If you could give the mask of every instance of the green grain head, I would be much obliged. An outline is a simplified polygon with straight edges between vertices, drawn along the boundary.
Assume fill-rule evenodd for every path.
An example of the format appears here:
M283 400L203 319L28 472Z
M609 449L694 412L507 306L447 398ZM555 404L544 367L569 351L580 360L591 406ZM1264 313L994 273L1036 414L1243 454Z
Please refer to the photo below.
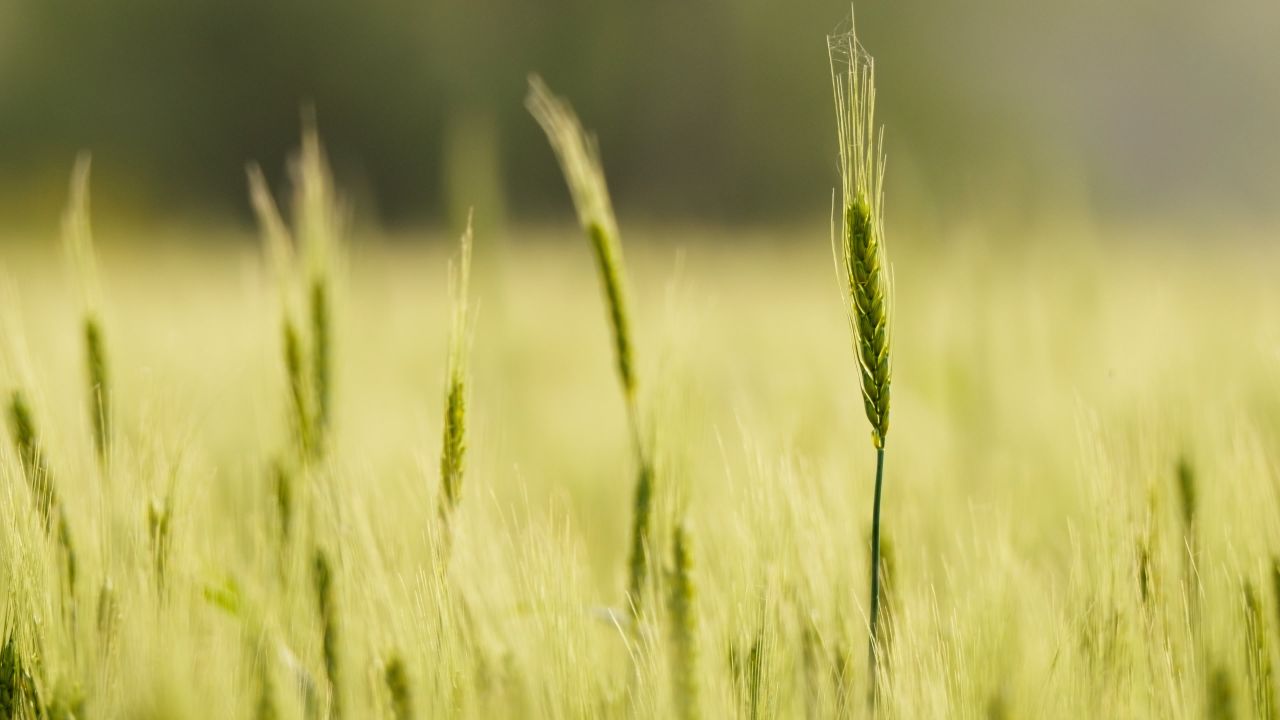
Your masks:
M465 467L466 443L466 414L468 395L467 349L469 340L469 305L468 301L473 233L470 218L460 242L459 259L451 266L450 282L454 315L450 337L444 413L444 423L440 467L442 486L441 516L447 522L460 500Z
M889 268L884 247L883 194L884 160L881 131L874 126L875 84L874 61L851 32L827 38L837 121L841 183L841 224L833 237L850 300L850 315L865 411L872 428L872 441L876 448L883 449L889 425L891 373L890 346Z
M621 244L604 174L595 140L584 131L577 116L567 102L555 96L538 76L530 77L526 106L547 135L565 177L581 224L593 248L604 293L614 341L617 370L627 399L630 403L635 395L636 383Z

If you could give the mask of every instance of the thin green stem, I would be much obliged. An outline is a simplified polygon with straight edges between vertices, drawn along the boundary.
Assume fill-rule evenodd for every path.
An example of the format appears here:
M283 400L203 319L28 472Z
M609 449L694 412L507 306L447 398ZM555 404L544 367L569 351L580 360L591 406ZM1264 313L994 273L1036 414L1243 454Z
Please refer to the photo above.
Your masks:
M868 653L869 663L869 704L872 711L875 709L878 685L877 676L878 634L878 620L880 597L880 525L884 456L884 450L882 446L877 449L876 471L873 508L871 548L871 596Z

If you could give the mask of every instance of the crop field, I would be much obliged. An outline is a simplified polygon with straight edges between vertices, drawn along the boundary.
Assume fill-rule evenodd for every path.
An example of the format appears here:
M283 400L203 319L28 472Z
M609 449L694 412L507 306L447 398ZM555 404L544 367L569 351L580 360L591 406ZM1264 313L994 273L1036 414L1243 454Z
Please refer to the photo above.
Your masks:
M860 56L853 52L848 75L834 68L843 158L833 221L740 227L615 220L598 159L568 107L534 78L528 103L567 176L579 223L469 225L454 232L389 233L351 222L315 134L305 128L289 186L272 188L251 168L245 195L262 231L176 228L94 233L88 156L76 166L61 228L0 241L0 716L8 718L1278 718L1280 706L1280 290L1276 244L1245 229L1096 222L1085 209L1065 206L1038 218L920 218L895 205L882 217L878 153ZM883 515L873 520L878 459L883 462Z

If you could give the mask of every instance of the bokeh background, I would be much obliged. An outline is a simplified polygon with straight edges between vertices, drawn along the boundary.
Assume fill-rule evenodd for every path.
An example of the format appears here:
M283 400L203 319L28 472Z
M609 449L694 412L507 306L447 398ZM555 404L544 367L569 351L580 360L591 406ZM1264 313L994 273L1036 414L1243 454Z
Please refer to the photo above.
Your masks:
M116 0L112 2L0 0L0 209L5 227L54 227L74 154L83 147L95 152L95 213L109 221L192 220L249 225L244 163L259 160L277 184L284 182L284 158L297 143L300 108L314 106L338 175L362 221L381 226L456 225L464 207L474 204L491 223L564 219L568 198L541 133L521 106L527 73L537 71L570 100L599 137L617 204L624 218L727 225L823 218L835 183L834 134L824 38L849 11L845 2L520 0L335 2L327 0ZM934 215L1015 214L1062 208L1108 217L1261 223L1273 220L1280 187L1280 6L1272 0L1083 0L1067 3L979 0L908 3L873 0L857 3L859 34L879 61L881 116L889 130L891 196L896 207Z

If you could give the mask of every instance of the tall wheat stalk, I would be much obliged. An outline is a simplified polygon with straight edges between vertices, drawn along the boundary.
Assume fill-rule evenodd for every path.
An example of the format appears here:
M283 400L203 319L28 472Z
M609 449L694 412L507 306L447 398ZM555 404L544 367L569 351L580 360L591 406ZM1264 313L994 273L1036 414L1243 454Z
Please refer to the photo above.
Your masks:
M14 390L10 398L9 415L13 444L45 531L57 542L63 554L65 576L70 599L67 606L73 607L77 576L77 560L71 536L69 525L59 499L45 454L39 438L31 409L22 392Z
M876 457L870 567L871 589L869 632L870 703L874 706L877 686L878 620L880 601L880 523L885 441L889 425L891 373L890 346L889 270L884 247L883 196L884 158L882 129L875 126L875 71L873 58L865 51L852 31L828 37L828 51L837 121L841 178L841 223L838 238L833 231L833 245L839 245L843 279L847 287L860 385Z
M698 672L698 618L696 610L697 593L694 578L694 563L690 534L684 523L679 523L672 531L672 558L667 580L668 588L667 603L671 626L672 668L672 681L678 717L684 720L696 720L700 715Z
M469 214L466 228L461 238L458 260L450 268L450 288L452 296L453 317L450 335L440 470L442 489L439 511L443 529L442 551L447 562L452 542L452 517L460 500L465 467L466 444L466 410L468 402L468 383L467 359L469 315L469 293L473 232L472 219Z
M95 254L90 222L89 189L91 158L88 153L83 153L77 158L72 175L69 200L62 221L63 242L83 295L83 330L90 420L92 425L95 448L99 462L105 466L110 446L112 422L107 358L101 320L100 301Z
M332 567L326 553L320 548L316 548L314 556L312 578L321 626L322 651L326 675L330 689L330 708L329 717L333 720L341 718L343 709L340 676L340 668L338 626L338 619Z
M596 142L585 131L569 104L552 93L540 77L531 76L525 104L547 136L567 182L580 222L592 246L603 291L614 343L616 367L624 395L638 470L633 506L633 522L628 572L628 602L633 616L639 616L650 563L649 530L653 494L654 472L651 454L643 439L637 399L637 384L621 243Z
M290 393L291 422L299 452L305 464L320 459L326 447L332 421L333 391L333 267L342 226L342 210L312 116L305 116L301 150L290 166L293 185L293 230L286 225L260 169L251 163L247 170L251 202L261 230L266 253L282 298L284 355ZM301 246L305 265L300 274L294 246ZM301 301L295 296L303 286Z

